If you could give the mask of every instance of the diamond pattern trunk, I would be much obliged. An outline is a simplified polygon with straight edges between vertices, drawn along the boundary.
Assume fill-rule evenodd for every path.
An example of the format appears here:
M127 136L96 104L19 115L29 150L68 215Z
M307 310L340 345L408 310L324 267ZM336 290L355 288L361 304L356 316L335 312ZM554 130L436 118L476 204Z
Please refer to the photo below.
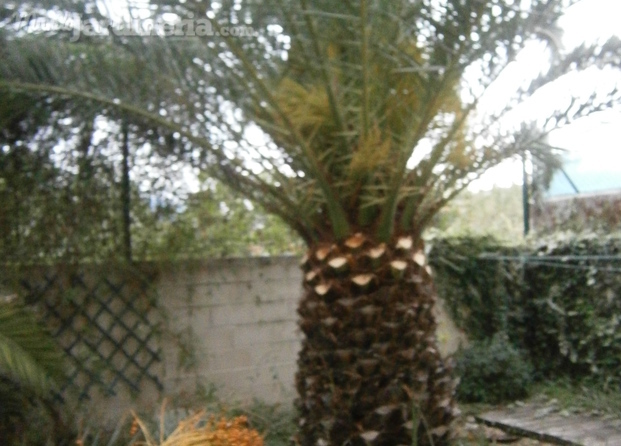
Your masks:
M363 234L357 234L338 244L320 244L311 248L303 260L305 294L299 306L300 326L305 336L299 357L296 384L299 396L296 402L299 413L299 443L303 446L411 445L414 434L420 445L447 445L450 437L450 424L456 412L454 397L455 386L448 367L439 354L435 338L436 323L432 310L435 300L435 293L422 248L422 241L410 236L400 236L386 244L374 242Z

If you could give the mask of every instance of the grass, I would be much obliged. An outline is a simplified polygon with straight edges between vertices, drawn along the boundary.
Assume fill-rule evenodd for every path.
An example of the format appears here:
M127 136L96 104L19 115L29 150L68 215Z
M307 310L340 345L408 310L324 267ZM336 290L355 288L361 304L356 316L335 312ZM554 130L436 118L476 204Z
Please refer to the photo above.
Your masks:
M527 403L554 404L561 410L577 413L608 414L621 416L621 392L613 390L605 390L601 386L582 383L572 383L567 380L559 379L533 384L529 392L529 397L522 402ZM500 407L508 406L515 403L508 403L496 405L484 403L460 403L459 405L463 417L474 415Z
M565 380L559 380L540 383L534 386L532 393L534 399L553 401L562 409L570 412L600 414L608 414L621 416L621 393L613 390L605 390L598 386L591 386L583 384L573 384Z

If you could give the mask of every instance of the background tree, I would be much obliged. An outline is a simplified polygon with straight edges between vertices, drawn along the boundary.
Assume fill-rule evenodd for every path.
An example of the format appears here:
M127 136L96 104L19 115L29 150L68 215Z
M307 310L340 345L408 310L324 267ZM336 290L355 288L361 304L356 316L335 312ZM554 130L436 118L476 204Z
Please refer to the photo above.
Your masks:
M0 190L3 206L0 216L0 248L5 261L88 260L119 257L127 259L144 253L144 243L132 243L132 235L138 228L149 230L165 209L180 205L179 192L166 195L171 183L156 176L164 165L176 165L172 157L164 162L153 153L153 143L147 141L148 136L137 136L135 126L113 121L102 112L88 116L80 114L80 110L65 108L51 111L43 120L37 121L37 114L45 113L41 100L20 114L13 114L13 110L2 110L10 116L0 135L0 176L2 183ZM169 178L178 182L173 173Z
M189 2L180 9L168 10L180 18L191 10L214 27L250 24L257 33L250 39L224 32L190 40L88 37L103 64L82 65L81 58L66 58L68 45L64 39L39 39L14 33L3 42L0 90L44 97L58 97L95 108L108 107L144 123L175 133L182 146L195 148L217 166L216 177L278 216L300 234L310 249L303 262L305 294L298 308L304 337L297 378L300 437L302 445L331 444L409 445L415 434L419 444L447 444L454 411L453 386L450 374L436 348L433 286L427 268L420 234L437 212L482 172L509 157L529 151L536 157L545 153L544 137L548 132L579 117L619 103L617 89L583 98L569 98L546 118L515 128L502 122L525 101L571 71L580 71L593 66L619 68L619 41L558 51L537 77L517 90L502 108L488 113L479 106L487 90L527 44L536 40L551 41L549 31L570 1L540 0L517 4L498 1L430 0L417 1L357 0L338 2L323 0ZM155 16L171 7L159 2L157 8L135 7L136 14ZM127 65L124 56L141 63Z
M189 195L185 201L183 211L176 210L166 219L161 219L156 227L137 237L149 238L149 250L146 255L150 258L175 257L173 258L238 257L300 254L304 251L301 239L277 217L269 214L221 183L213 180L206 180L201 191Z
M517 185L505 188L499 187L493 189L474 192L467 190L459 195L437 214L432 221L432 224L425 237L492 236L496 239L511 243L521 242L524 236L523 215L522 187Z
M160 220L166 220L179 209L189 190L185 183L184 170L200 164L201 154L182 144L174 131L125 113L114 105L72 100L66 97L41 93L26 95L22 93L3 91L3 100L0 106L0 195L4 204L0 217L0 249L6 261L90 260L120 257L127 259L143 257L154 250L144 232L153 232ZM115 50L119 45L113 42L83 42L63 45L63 33L49 36L49 48L39 48L37 38L27 33L18 40L5 28L0 28L0 37L20 47L14 55L23 63L43 76L46 69L36 57L30 57L24 48L42 52L57 64L56 69L71 68L61 73L68 83L79 72L114 73L116 64L123 64L126 76L138 76L140 69L139 59ZM141 95L141 83L137 82L129 89L133 95ZM9 21L6 27L17 26L17 31L24 32L22 26ZM125 82L126 77L118 79L105 78L110 82ZM151 100L158 101L158 96L147 92Z

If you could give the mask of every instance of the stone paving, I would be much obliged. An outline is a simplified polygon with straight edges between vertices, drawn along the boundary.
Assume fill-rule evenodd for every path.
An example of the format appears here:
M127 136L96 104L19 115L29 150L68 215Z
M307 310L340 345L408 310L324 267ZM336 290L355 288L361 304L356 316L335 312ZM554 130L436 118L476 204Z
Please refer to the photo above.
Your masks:
M616 417L612 415L594 415L582 413L572 413L552 405L540 405L532 403L487 412L475 417L475 420L489 426L502 429L510 435L519 436L525 436L554 444L577 446L621 446L621 417Z

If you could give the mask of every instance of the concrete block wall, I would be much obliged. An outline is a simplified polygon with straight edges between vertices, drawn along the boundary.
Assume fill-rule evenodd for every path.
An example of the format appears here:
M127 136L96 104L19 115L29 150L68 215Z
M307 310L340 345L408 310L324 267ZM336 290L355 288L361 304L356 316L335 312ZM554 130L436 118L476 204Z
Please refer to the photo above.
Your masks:
M302 274L296 257L272 257L267 258L223 259L160 263L152 265L159 273L154 284L160 306L164 315L161 337L161 361L152 367L151 372L157 374L164 387L162 393L151 383L142 382L140 394L136 395L120 391L113 397L96 396L96 403L90 404L102 421L114 422L119 414L128 413L130 409L158 410L162 397L197 394L197 390L215 388L220 399L230 403L243 403L257 399L269 403L291 404L295 396L294 385L297 355L302 337L297 328L297 306L302 293ZM463 338L442 308L441 301L437 307L439 323L438 334L441 349L447 354L455 350Z
M294 384L297 355L300 347L301 335L298 330L296 309L302 293L302 274L296 257L273 257L267 258L221 259L160 265L161 275L157 286L160 302L168 316L166 332L178 334L192 349L195 361L188 368L181 365L179 342L168 335L164 337L162 377L166 394L193 393L199 387L207 388L214 386L222 400L243 402L258 399L268 403L291 403L295 397ZM450 354L466 341L449 317L440 300L436 306L439 346L443 354Z
M192 393L198 388L215 386L218 397L232 401L249 401L255 398L270 403L288 403L294 398L294 377L301 336L298 331L296 309L301 293L301 273L295 257L274 257L270 258L224 259L168 264L161 265L161 274L157 286L160 304L168 315L163 346L163 379L165 394ZM183 355L179 342L190 347L193 357L189 365Z

